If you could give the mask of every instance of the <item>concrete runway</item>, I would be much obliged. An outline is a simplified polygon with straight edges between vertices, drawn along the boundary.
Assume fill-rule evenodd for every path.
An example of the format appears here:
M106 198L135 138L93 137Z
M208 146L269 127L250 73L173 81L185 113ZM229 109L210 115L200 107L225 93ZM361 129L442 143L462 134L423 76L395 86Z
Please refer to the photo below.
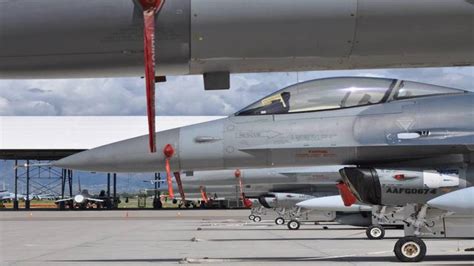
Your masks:
M162 211L50 211L16 212L8 211L0 212L0 265L114 265L121 264L138 265L151 263L168 265L184 263L191 263L231 265L264 265L365 264L375 264L398 263L392 251L394 243L403 233L399 230L388 230L384 240L367 240L363 229L347 226L328 224L329 230L324 230L321 225L302 225L299 231L290 231L284 226L277 226L271 221L264 221L257 224L247 220L249 210L192 210L184 211L166 210ZM465 252L464 249L474 247L474 240L426 240L428 251L425 263L432 264L448 264L459 263L470 264L474 263L474 252Z

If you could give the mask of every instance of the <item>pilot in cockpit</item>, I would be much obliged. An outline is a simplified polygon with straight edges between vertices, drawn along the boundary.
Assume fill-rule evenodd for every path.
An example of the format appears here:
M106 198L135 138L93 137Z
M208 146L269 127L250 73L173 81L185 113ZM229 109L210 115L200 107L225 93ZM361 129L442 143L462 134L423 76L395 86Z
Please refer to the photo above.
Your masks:
M260 101L260 106L255 108L251 108L247 110L240 112L239 115L252 115L273 114L277 114L288 113L290 109L290 92L282 92L282 93L270 96Z

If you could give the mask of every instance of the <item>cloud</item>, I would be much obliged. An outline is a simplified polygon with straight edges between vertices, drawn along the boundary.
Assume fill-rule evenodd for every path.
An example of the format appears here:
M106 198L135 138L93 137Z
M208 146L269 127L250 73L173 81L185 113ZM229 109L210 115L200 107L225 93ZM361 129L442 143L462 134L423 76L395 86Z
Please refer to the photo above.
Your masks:
M369 76L398 78L470 90L474 90L474 67L454 67L449 68L389 69L350 70L336 71L322 71L281 73L239 74L231 75L231 89L226 91L204 91L202 76L185 76L169 77L167 83L157 83L156 103L158 115L226 115L231 114L248 105L262 97L286 86L302 81L325 77L344 76ZM0 80L0 115L146 115L144 80L139 78L104 78L98 79L29 80Z

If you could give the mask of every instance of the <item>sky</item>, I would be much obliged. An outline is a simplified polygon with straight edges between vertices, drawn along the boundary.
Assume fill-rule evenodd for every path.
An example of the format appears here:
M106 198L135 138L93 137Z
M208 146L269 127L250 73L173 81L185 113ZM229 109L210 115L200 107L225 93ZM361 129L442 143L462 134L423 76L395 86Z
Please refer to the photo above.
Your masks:
M231 76L231 89L223 91L204 91L202 76L186 76L168 77L167 83L158 83L156 100L157 110L157 115L228 115L237 111L262 97L286 86L302 81L324 77L347 76L368 76L398 78L429 83L474 91L474 67L452 67L447 68L389 69L350 70L340 71L324 71L280 73L236 74ZM92 115L146 115L144 80L140 78L102 78L100 79L60 79L38 80L0 80L0 115L17 116L47 116Z
M340 71L325 71L281 73L237 74L231 76L231 89L224 91L204 91L202 76L190 76L168 77L167 83L158 83L156 103L158 115L228 115L279 89L297 82L326 77L347 76L365 76L397 78L434 84L474 91L474 67L454 67L448 68L388 69ZM146 115L144 80L139 78L103 78L100 79L0 80L0 116L59 116L82 115L90 116L97 115ZM153 185L143 180L149 180L152 175L148 173L138 174L126 174L119 174L118 181L119 191L136 192L140 189L149 188ZM75 175L80 176L83 187L87 187L93 193L97 193L104 188L106 180L104 175L80 172ZM12 174L13 162L9 161L0 161L0 182L5 181L7 189L13 190L13 178Z

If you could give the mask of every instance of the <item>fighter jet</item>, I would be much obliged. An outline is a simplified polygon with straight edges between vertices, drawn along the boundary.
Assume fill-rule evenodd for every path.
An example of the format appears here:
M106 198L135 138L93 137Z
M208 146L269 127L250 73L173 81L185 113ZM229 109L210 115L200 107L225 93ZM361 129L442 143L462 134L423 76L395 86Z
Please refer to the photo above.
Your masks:
M359 77L345 77L314 80L290 86L261 99L228 118L164 131L157 133L158 145L163 151L153 154L146 152L147 135L110 144L75 154L52 163L52 165L65 168L89 171L118 172L154 172L168 169L179 170L193 169L197 170L278 167L329 165L357 165L384 169L410 167L439 168L452 165L469 163L469 156L474 147L474 94L468 91L402 80Z
M68 203L68 205L72 208L79 208L84 209L89 208L93 205L99 206L98 203L103 203L104 201L105 200L95 198L89 194L88 190L84 189L77 194L73 197L57 200L56 203L59 204L62 202Z
M197 170L250 167L255 168L292 166L339 165L357 165L359 170L370 169L368 177L373 179L373 169L394 170L434 170L442 172L459 169L462 179L469 180L473 177L474 123L474 93L466 91L410 81L381 78L346 77L315 80L293 85L276 92L256 102L227 118L210 122L157 133L159 146L164 153L146 154L147 136L139 137L85 151L54 162L56 166L81 170L113 172L121 171L128 172L132 171L145 172L168 169L193 169ZM422 245L418 238L413 242L410 237L410 246ZM414 257L418 260L424 257L423 252L417 252ZM359 191L360 201L364 193ZM347 176L346 185L351 185ZM415 192L426 193L423 189ZM353 183L351 190L356 191ZM421 223L421 218L414 223Z
M86 189L81 189L80 180L80 178L78 178L78 194L74 195L73 197L61 199L54 202L59 205L59 204L63 203L67 203L70 208L78 208L82 209L91 208L95 205L98 209L101 205L100 204L104 203L104 200L96 198L89 194L89 191Z

